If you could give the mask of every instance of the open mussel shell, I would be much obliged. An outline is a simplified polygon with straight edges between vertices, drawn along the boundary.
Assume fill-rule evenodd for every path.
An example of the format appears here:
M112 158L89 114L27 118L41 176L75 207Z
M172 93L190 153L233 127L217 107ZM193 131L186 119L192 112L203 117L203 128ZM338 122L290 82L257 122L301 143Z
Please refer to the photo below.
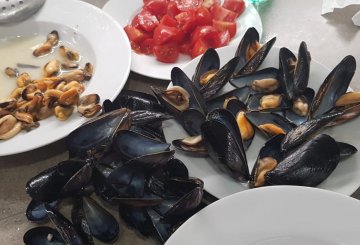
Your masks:
M218 70L220 67L220 59L218 54L215 49L211 48L208 48L202 56L195 70L192 80L197 89L200 90L201 86L200 81L201 76L207 72L210 71L214 70Z
M259 154L253 168L251 173L251 177L248 185L252 188L261 186L265 184L265 173L269 170L275 166L282 160L283 156L281 149L281 143L284 135L281 134L274 136L267 141L264 146L260 149Z
M41 222L46 220L47 218L47 213L45 207L45 203L34 200L31 200L26 210L25 214L28 220L32 221L33 222ZM53 208L56 209L58 204L58 201L56 200L48 204L49 205Z
M250 176L246 158L245 151L242 141L240 131L235 119L231 113L224 109L218 109L209 113L207 120L201 125L202 136L204 139L206 147L210 156L220 169L222 169L229 173L232 177L240 181L247 181Z
M294 99L292 103L292 107L287 110L284 111L284 115L288 120L296 125L299 125L307 120L308 113L314 97L315 93L314 89L308 88L307 88L304 93L300 96Z
M234 57L218 70L216 72L212 77L203 87L202 85L200 92L202 96L205 100L207 100L220 91L220 90L229 80L233 74L237 64L239 60L239 57Z
M61 162L55 166L43 171L29 180L26 185L26 192L35 200L42 202L51 202L59 199L59 195L62 189L75 174L81 170L84 165L81 161L68 160ZM81 189L81 186L78 188Z
M283 151L288 151L288 150L297 146L303 143L318 131L323 128L329 123L335 119L339 116L342 115L342 112L336 112L327 114L315 119L308 120L296 127L287 133L283 140L281 147Z
M70 133L66 139L66 146L70 153L74 155L79 157L86 156L91 152L90 154L94 154L98 152L103 153L109 150L113 141L113 139L117 132L122 129L128 129L131 124L130 114L130 110L123 108L102 115L91 120L90 120L81 126Z
M286 134L291 131L294 127L294 125L290 123L287 119L279 115L274 113L256 112L248 112L245 114L249 121L261 131L266 137L270 138L276 135L281 134L285 135Z
M24 234L23 238L24 244L29 245L64 245L66 244L64 240L62 238L57 230L50 227L42 226L38 227L36 227L29 230Z
M340 159L340 153L338 145L332 137L324 134L321 134L316 136L296 149L296 150L286 155L282 161L272 170L267 173L265 177L267 183L271 185L290 185L313 186L317 186L331 174L338 164Z
M250 45L256 45L259 41L259 35L255 28L249 28L243 37L239 45L235 55L239 57L240 59L236 68L234 72L235 75L241 75L250 74L256 71L265 59L267 55L276 41L276 37L271 38L271 39L261 46L261 48L249 59L246 58L247 56L248 49Z
M153 228L152 223L147 214L147 213L146 209L125 205L119 205L119 212L124 221L129 225L134 228L138 231L143 235L145 236L149 236L154 233L153 232Z
M89 230L91 235L97 239L103 242L109 243L114 241L118 238L119 232L119 225L115 218L106 210L102 207L94 200L89 197L83 197L77 199L78 204L74 206L74 208L72 211L72 220L75 221L74 224L78 224L78 226L82 227L86 226Z
M233 86L237 88L248 87L252 88L253 91L259 93L270 93L275 91L279 89L280 85L280 83L278 79L278 69L271 67L270 68L266 68L261 70L256 71L253 73L246 75L235 76L229 81Z
M335 105L336 101L346 92L348 88L356 69L356 61L353 56L349 55L342 59L340 63L335 67L325 79L316 94L309 113L310 118L315 118L320 116L332 109Z
M129 90L122 90L122 91L118 97L113 102L117 108L127 108L131 110L131 111L142 110L150 111L155 112L165 112L165 108L158 101L155 96L145 93L137 91Z
M118 133L114 142L114 147L116 151L120 154L119 156L125 161L142 156L160 152L169 151L170 144L159 141L153 139L137 133L129 130L123 130Z
M186 90L189 94L190 95L189 102L189 108L198 109L204 116L207 112L205 101L200 92L195 86L194 84L189 78L180 68L176 67L174 67L171 71L171 80L174 86L179 86Z
M228 92L210 99L206 103L207 106L209 111L212 111L216 109L224 108L224 103L227 99L235 97L236 98L244 103L246 102L250 94L250 88L248 87L244 87L242 88L236 88Z
M359 116L360 114L360 104L353 104L355 105L351 105L343 107L336 107L331 111L334 112L342 112L341 115L336 118L328 124L326 125L329 126L335 126L346 122Z

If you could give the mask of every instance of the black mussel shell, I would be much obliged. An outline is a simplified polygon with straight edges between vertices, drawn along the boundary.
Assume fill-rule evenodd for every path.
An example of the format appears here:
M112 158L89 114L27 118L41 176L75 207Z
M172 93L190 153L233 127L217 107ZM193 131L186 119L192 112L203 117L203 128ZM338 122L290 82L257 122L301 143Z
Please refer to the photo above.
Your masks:
M205 115L200 111L196 109L194 109L190 108L182 112L179 119L181 124L188 134L191 136L199 135L201 132L201 125L206 119Z
M45 207L45 203L34 200L31 200L26 210L26 215L27 219L33 222L38 222L45 221L47 218L47 213ZM54 201L48 204L49 205L55 209L57 208L58 202L57 200Z
M250 44L257 42L259 42L260 37L258 31L253 27L252 27L248 29L247 30L244 35L239 44L235 53L235 56L239 57L240 59L236 68L236 72L238 72L241 68L245 66L248 61L247 62L246 55L247 49Z
M103 200L108 201L117 196L117 191L108 183L107 183L106 179L108 175L107 176L105 175L98 169L99 165L98 166L94 168L92 180L93 186L94 184L95 193L103 199Z
M132 118L132 124L135 125L143 125L152 124L156 122L161 122L173 118L173 116L160 112L151 111L145 110L135 110L137 111L132 111L130 114Z
M218 54L215 49L211 48L210 48L205 51L205 52L201 57L201 58L197 66L194 74L192 80L197 89L200 90L201 86L200 83L200 79L203 74L209 71L214 70L218 70L220 67L220 59Z
M144 110L156 112L165 112L165 108L161 105L153 95L145 93L139 91L127 90L122 90L118 97L114 100L114 104L119 108L127 108L133 111L138 110Z
M143 235L145 236L149 236L153 234L153 228L152 223L147 214L146 210L143 208L139 208L126 205L119 205L119 211L120 215L126 223L132 227L133 227Z
M90 120L81 126L70 133L66 139L66 145L68 150L74 155L79 157L83 157L87 156L90 151L93 155L98 152L103 153L109 150L113 141L113 139L117 131L121 129L126 129L130 127L130 110L123 108L102 115L91 120Z
M125 161L125 165L129 165L137 167L143 167L148 169L152 169L165 164L172 158L173 158L175 151L173 150L166 150L168 151L159 152L145 155L134 158L131 159L126 162Z
M156 211L151 208L147 208L147 214L151 222L155 232L156 236L162 244L164 244L172 234L172 225L168 223L164 222L162 216L156 212Z
M292 68L289 63L297 62L297 59L295 55L287 48L284 47L280 49L279 54L279 75L280 83L282 90L284 94L288 100L292 100L294 97L294 79L293 75Z
M65 245L65 241L62 238L57 230L49 227L43 226L39 226L41 227L36 227L29 230L24 234L23 238L24 244L29 245Z
M302 116L294 112L295 111L291 108L289 109L284 111L284 115L288 120L296 125L299 125L307 120L308 112L307 112L305 116ZM310 88L306 88L305 92L300 96L298 98L303 101L305 102L306 101L308 106L308 110L309 110L313 100L315 93L315 91L314 90ZM293 102L293 104L296 99L295 97Z
M316 136L312 139L305 143L294 151L285 156L285 158L272 170L268 172L265 177L267 183L271 185L292 185L313 186L317 186L331 174L338 164L340 159L340 154L338 145L333 138L324 134Z
M215 73L215 75L203 86L202 86L200 91L204 99L206 100L217 94L220 90L229 80L233 74L234 71L239 60L239 57L234 57L229 61Z
M58 164L58 165L50 168L42 172L35 176L27 182L26 187L26 192L35 200L42 202L51 202L57 200L62 189L72 176L76 174L84 165L84 163L80 161L68 160Z
M91 235L97 239L104 242L111 242L115 241L118 237L119 233L119 225L115 218L106 210L102 207L99 204L89 197L82 197L82 207L87 224L90 230Z
M350 144L342 142L337 142L339 148L340 154L340 158L343 159L348 157L356 153L357 152L357 148L354 146Z
M46 210L48 216L64 240L66 244L83 245L88 245L88 242L86 242L80 233L78 233L73 224L59 212L48 205L45 205Z
M188 137L181 139L177 139L172 141L172 145L178 150L183 151L189 153L199 154L203 154L207 155L207 150L200 135L198 136Z
M121 158L125 161L135 158L151 154L167 151L169 151L170 144L159 141L153 139L137 133L129 130L121 130L117 135L114 142L114 146L115 150L119 153Z
M240 181L244 181L248 180L250 176L246 158L245 151L242 141L240 132L235 119L231 113L224 109L218 109L209 113L207 121L203 123L201 127L202 135L210 156L219 167L229 173L234 178Z
M341 112L336 112L334 113L326 114L322 116L319 118L308 120L298 126L287 133L283 140L281 147L283 151L287 151L292 148L296 147L304 142L313 135L319 130L323 128L329 123L335 119L343 113Z
M344 58L330 73L326 78L315 95L314 100L311 107L309 112L310 118L315 118L322 115L330 110L334 107L337 100L341 96L346 92L348 88L356 69L356 61L353 56L349 55Z
M133 126L129 129L132 131L140 134L154 139L159 141L166 142L165 136L162 128L161 123L158 127L154 125L149 125L149 124L147 125L139 125Z
M203 114L205 115L207 112L205 101L200 92L195 86L194 84L188 77L180 68L176 67L174 67L171 72L171 79L174 86L179 86L185 89L189 94L190 95L189 108L197 109L198 110Z
M308 51L306 43L304 41L300 44L299 48L297 62L294 75L294 96L298 96L304 93L308 85L309 78L310 74L310 65L311 57L309 51Z
M287 100L283 94L252 94L249 98L247 102L247 106L249 111L256 111L271 112L287 110L287 109L291 108L291 103ZM275 106L269 106L263 107L261 103L261 101L265 95L266 97L275 96L279 98L280 103L279 103Z

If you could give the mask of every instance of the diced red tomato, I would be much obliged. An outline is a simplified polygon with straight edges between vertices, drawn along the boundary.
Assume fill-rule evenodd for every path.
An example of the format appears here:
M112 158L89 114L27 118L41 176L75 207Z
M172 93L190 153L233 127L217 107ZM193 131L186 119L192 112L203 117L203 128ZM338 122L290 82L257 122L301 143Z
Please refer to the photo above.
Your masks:
M229 32L230 36L230 38L234 37L236 33L237 29L236 23L234 22L229 22L217 20L213 20L213 25L218 31L222 32L226 30Z
M156 16L151 13L151 12L144 10L137 15L138 22L141 27L144 31L151 32L158 26L159 22Z
M193 58L203 53L209 48L216 48L228 45L232 37L236 35L237 29L235 19L244 11L245 5L244 0L143 0L144 5L141 11L132 19L131 24L126 26L124 29L127 34L131 44L132 49L137 53L154 55L158 61L169 63L175 62L178 58L180 52L189 55Z
M148 10L148 11L154 15L162 15L166 14L167 10L167 0L149 0L151 1L147 1L144 7L144 9Z
M219 40L219 32L215 27L211 26L200 26L195 29L191 35L191 44L194 45L200 39L201 39L210 47L216 47L220 41Z
M244 0L225 0L223 4L223 6L224 8L232 11L238 14L238 17L243 12L245 8L245 4Z
M140 47L141 53L149 55L149 54L153 54L153 47L155 46L155 42L153 38L149 38L145 39L142 43L141 41Z
M156 45L154 46L153 51L155 56L158 61L166 63L173 63L178 59L179 53L179 48L178 44L174 43L166 43L168 44Z
M166 14L161 18L160 23L160 24L167 25L165 26L177 27L177 23L178 24L176 20L167 14Z
M185 55L190 55L191 57L191 53L192 47L190 40L188 40L183 42L182 42L180 46L180 53L187 54Z
M132 26L133 25L128 25L124 27L124 29L130 41L138 44L147 38L151 37L148 34L141 30L137 28Z
M212 16L210 12L207 8L203 7L200 7L200 8L196 10L197 25L201 26L202 25L211 25L212 23Z
M176 21L177 20L179 28L186 34L191 32L194 30L198 23L197 22L196 14L195 10L187 10L189 11L179 13L179 14L175 16Z
M202 6L206 8L209 8L215 4L219 4L220 6L221 2L220 0L203 0Z
M179 43L183 40L184 36L184 33L179 29L175 27L166 26L162 24L160 24L155 28L153 38L156 44L158 45L168 43L170 42Z
M194 58L202 54L209 48L211 48L207 45L208 44L201 39L198 39L194 44L192 49L191 52L191 57Z
M170 0L177 3L177 8L181 11L187 11L191 9L195 10L201 6L203 2L203 0Z
M228 30L224 30L226 31L221 32L219 36L220 37L219 39L220 43L219 41L217 48L219 47L223 47L229 44L231 38L230 34Z
M215 20L220 20L225 21L234 22L237 17L238 14L230 10L226 9L221 6L217 4L215 4L215 5L211 7L211 11L212 15Z
M176 2L169 2L167 8L167 14L172 17L174 17L181 12L177 7L177 6Z

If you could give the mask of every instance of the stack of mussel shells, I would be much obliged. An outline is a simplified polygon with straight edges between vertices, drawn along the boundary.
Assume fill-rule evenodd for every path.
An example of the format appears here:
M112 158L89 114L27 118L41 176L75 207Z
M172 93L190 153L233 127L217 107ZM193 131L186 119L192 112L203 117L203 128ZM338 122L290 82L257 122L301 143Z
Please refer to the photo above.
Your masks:
M145 236L155 236L163 244L177 228L192 215L204 207L203 198L203 181L197 178L190 177L187 169L183 162L175 158L170 144L166 142L161 126L163 121L173 117L165 112L165 108L156 100L155 96L133 91L123 91L114 102L105 100L102 107L103 111L101 115L87 122L69 134L66 139L66 145L69 152L69 159L61 162L50 168L43 171L29 180L26 185L26 191L32 199L27 208L26 213L28 220L43 224L49 220L53 222L51 226L42 225L28 230L23 237L24 243L40 245L45 244L96 244L97 240L106 243L112 243L118 239L123 232L116 217L103 207L107 206L118 211L123 220L129 225ZM71 205L71 217L66 217L64 210Z
M357 152L355 147L344 142L339 142L332 137L321 132L326 127L333 127L358 116L360 112L360 92L347 92L356 68L355 58L351 55L344 57L336 67L329 73L316 92L308 86L310 71L311 57L305 42L301 42L297 55L285 47L279 49L279 66L259 69L276 40L275 37L262 44L259 40L259 35L255 28L249 28L238 46L233 58L221 67L218 53L211 48L201 57L191 78L178 68L173 68L171 74L172 85L165 90L153 87L153 91L158 99L184 128L190 137L172 141L176 149L193 154L201 154L210 156L216 166L237 181L248 183L250 188L268 185L288 185L317 186L329 176L337 166L340 160ZM266 138L266 142L259 152L254 168L249 170L246 153L257 131Z

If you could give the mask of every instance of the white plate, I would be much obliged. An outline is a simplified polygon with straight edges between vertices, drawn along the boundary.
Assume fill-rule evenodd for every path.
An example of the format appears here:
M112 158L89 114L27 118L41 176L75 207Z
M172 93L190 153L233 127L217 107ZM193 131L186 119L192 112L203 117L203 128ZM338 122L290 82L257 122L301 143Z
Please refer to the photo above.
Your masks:
M176 63L169 64L158 62L154 56L144 55L138 54L132 51L132 61L131 70L135 72L149 77L166 80L170 80L170 75L171 69L175 66L182 67L192 59L189 56L181 55ZM143 5L143 0L109 0L102 9L111 15L124 27L129 24L135 15L140 12ZM250 27L256 27L261 37L262 31L262 25L260 17L254 6L246 2L246 6L245 10L237 20L237 24L238 28L237 33L233 40L231 40L230 45L238 45L245 31Z
M165 245L181 245L185 244L212 245L224 244L229 245L324 245L355 245L360 244L359 232L360 228L360 202L353 198L340 194L315 188L290 186L275 186L273 187L265 187L238 193L218 201L205 208L185 222L167 241Z
M131 49L126 35L121 26L108 14L90 4L75 0L47 0L42 9L34 16L24 22L15 25L7 26L0 26L0 38L19 36L32 36L37 33L45 37L51 30L58 30L62 42L71 44L93 64L95 70L92 78L87 84L84 94L96 93L100 95L101 100L109 99L114 100L125 84L130 71L131 57ZM81 117L76 112L65 122L60 122L53 117L42 121L40 127L30 132L22 132L18 135L6 141L0 141L0 156L8 155L28 151L46 145L62 138L87 120Z
M216 168L210 158L192 157L180 151L176 151L176 157L183 161L188 168L191 175L201 178L205 184L205 189L215 197L222 198L237 192L248 189L247 184L241 184ZM359 187L360 171L360 153L357 153L346 160L342 160L332 174L322 183L317 187L334 191L348 195L350 195ZM360 133L358 128L359 118L341 125L322 131L334 137L338 141L350 143L360 149L360 141L359 143ZM311 64L311 70L309 82L309 86L317 91L318 88L330 71L330 70L312 59ZM164 130L168 143L175 139L183 138L187 135L181 126L174 121L164 122ZM256 134L252 143L247 152L247 158L250 172L255 162L259 151L265 142L264 138ZM261 67L261 68L270 67L274 67L278 68L278 56L279 48L273 47ZM221 60L221 64L224 64L234 56L236 48L230 46L218 49L218 52ZM200 56L187 64L183 69L190 78L194 72ZM343 58L339 56L339 62Z

